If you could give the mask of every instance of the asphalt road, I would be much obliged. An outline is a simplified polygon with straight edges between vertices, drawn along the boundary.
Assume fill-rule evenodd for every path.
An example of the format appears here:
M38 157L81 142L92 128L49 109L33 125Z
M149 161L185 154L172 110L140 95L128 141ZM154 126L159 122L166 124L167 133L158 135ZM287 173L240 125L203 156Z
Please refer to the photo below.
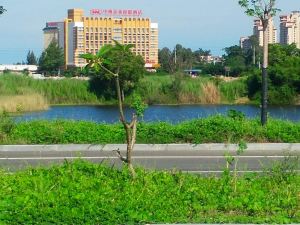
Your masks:
M172 170L174 169L194 173L201 173L208 174L212 173L217 174L222 172L226 165L225 153L235 156L238 161L237 168L239 172L244 173L251 171L260 172L267 168L269 168L276 162L284 160L288 157L293 158L300 157L300 144L248 144L248 147L242 155L236 156L237 145L211 144L204 145L136 145L133 156L133 161L135 166L141 166L145 168L165 170ZM120 149L123 154L125 154L126 145L37 145L27 146L0 146L0 167L11 172L31 166L48 166L64 162L66 160L73 160L79 158L98 163L104 162L118 167L123 165L113 150Z

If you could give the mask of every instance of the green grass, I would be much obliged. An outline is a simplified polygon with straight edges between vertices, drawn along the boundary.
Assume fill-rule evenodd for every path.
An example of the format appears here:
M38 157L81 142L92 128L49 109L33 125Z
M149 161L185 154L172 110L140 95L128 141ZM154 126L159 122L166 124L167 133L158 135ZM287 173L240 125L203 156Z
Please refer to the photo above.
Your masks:
M193 78L183 75L176 74L172 75L158 74L159 75L147 74L137 85L135 92L139 93L148 104L175 104L228 103L232 103L238 98L246 95L244 80L231 82L221 82L209 76ZM112 99L105 99L105 97L98 94L93 91L89 81L70 79L54 80L50 79L44 80L35 80L29 77L25 76L10 74L0 75L0 96L14 96L25 95L32 96L37 94L43 96L48 104L115 104L116 102ZM130 100L132 96L126 96L126 104Z
M220 82L219 86L222 97L222 100L226 102L227 100L229 103L233 103L238 99L244 97L246 97L248 92L248 86L247 88L246 78L240 78L242 79L232 81L230 82Z
M171 75L148 75L140 82L136 91L142 96L148 104L195 104L226 103L234 103L238 99L247 96L247 89L246 80L243 79L227 82L221 80L210 76L202 76L194 78L180 74L175 74Z
M55 80L36 80L29 77L18 75L9 74L5 74L0 76L0 95L6 96L21 95L36 94L40 94L45 97L50 104L84 104L91 103L98 104L103 102L102 99L98 99L96 95L89 90L89 85L88 81L84 81L71 79Z
M103 165L89 163L82 161L76 161L72 163L66 162L61 166L55 166L49 169L30 169L12 174L6 174L0 171L0 224L7 224L134 224L159 223L300 223L299 203L300 183L300 176L291 172L286 172L280 167L262 175L250 174L239 177L236 182L237 188L234 192L232 176L225 172L221 177L204 177L185 174L180 172L148 171L141 169L137 169L137 178L133 180L126 168L119 170Z
M262 127L258 119L235 119L230 117L218 116L211 117L183 122L178 124L172 124L164 122L148 123L138 123L137 134L137 143L161 144L170 143L227 143L236 142L243 140L246 142L254 142L297 143L300 139L300 123L277 120L270 119L266 127ZM119 124L98 124L93 122L83 121L77 121L59 120L57 121L36 121L22 122L17 124L7 133L3 132L6 139L1 143L18 144L45 144L68 143L126 143L123 127Z

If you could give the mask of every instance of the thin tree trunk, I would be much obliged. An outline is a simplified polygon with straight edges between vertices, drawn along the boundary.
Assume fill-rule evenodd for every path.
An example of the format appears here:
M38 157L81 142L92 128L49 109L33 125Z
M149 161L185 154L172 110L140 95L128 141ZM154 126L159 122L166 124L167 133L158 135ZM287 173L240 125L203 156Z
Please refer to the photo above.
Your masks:
M126 101L125 100L125 96L123 88L121 91L122 102Z
M257 46L253 45L253 64L255 67L256 63L256 47Z
M137 118L135 114L133 116L132 121L129 125L126 121L123 108L122 94L121 91L119 78L120 77L116 76L116 86L118 98L118 102L120 115L120 120L122 123L124 127L126 134L127 149L126 153L126 157L125 159L120 155L119 155L122 161L126 162L129 170L133 178L135 178L136 174L132 164L132 153L134 145L136 141Z
M264 127L267 123L267 113L268 89L267 78L268 74L267 70L268 66L268 20L264 20L266 21L263 21L263 57L262 76L262 87L261 106L261 123Z

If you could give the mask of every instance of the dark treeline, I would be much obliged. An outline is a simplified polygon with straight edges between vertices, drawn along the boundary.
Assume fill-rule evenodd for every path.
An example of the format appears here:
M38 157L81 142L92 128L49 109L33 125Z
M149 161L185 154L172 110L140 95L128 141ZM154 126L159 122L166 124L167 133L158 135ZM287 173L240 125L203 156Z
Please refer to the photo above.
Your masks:
M251 68L259 65L260 58L261 52L261 47L258 46L258 42L255 37L251 37L251 48L246 50L237 45L224 48L225 54L222 56L212 56L211 51L200 48L197 50L193 51L189 48L186 48L179 44L178 43L172 51L166 47L160 50L159 51L159 61L161 66L161 70L168 73L172 73L189 69L201 69L203 74L222 75L239 76L243 72Z
M169 73L181 72L187 69L201 69L201 74L222 75L237 77L247 77L248 97L253 101L259 102L261 87L261 77L262 49L259 45L256 37L250 37L251 46L247 49L243 49L237 45L224 48L225 54L220 58L212 56L210 50L206 50L200 49L193 51L178 44L172 52L169 48L164 48L159 51L159 59L162 71ZM269 104L293 104L299 101L300 87L300 50L294 44L290 45L285 45L273 44L269 46L269 75L268 79L269 85Z

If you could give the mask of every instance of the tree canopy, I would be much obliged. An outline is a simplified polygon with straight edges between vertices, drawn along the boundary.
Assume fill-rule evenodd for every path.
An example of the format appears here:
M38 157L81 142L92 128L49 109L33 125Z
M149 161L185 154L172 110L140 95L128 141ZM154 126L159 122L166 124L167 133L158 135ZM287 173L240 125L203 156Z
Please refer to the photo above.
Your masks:
M47 49L44 51L39 59L39 70L46 73L47 74L58 74L58 72L60 69L64 64L64 55L63 51L54 40L53 42L51 42Z
M269 85L269 100L270 104L293 104L295 101L297 96L300 92L300 50L294 44L290 45L284 45L274 44L270 46L269 53L270 63L268 71L269 71L269 77L268 81ZM258 99L261 88L261 79L259 71L252 71L249 77L248 81L249 97L252 99Z
M6 8L5 10L3 6L0 6L0 15L4 13L6 10Z
M28 51L27 55L26 60L27 65L37 65L38 63L37 64L37 59L33 51Z
M257 17L263 22L276 15L277 12L280 11L277 7L276 9L275 6L276 0L239 0L239 2L240 6L244 8L247 15Z
M123 96L127 93L131 92L134 88L137 82L142 78L145 73L145 63L142 57L133 53L129 50L132 45L122 45L123 51L120 51L115 47L111 45L106 45L95 55L89 53L82 56L90 62L90 66L88 68L90 75L95 75L91 82L91 86L94 91L108 98L114 98L116 95L114 76L108 71L114 71L114 73L118 73L120 84L121 91ZM102 67L106 68L106 70L100 68Z

